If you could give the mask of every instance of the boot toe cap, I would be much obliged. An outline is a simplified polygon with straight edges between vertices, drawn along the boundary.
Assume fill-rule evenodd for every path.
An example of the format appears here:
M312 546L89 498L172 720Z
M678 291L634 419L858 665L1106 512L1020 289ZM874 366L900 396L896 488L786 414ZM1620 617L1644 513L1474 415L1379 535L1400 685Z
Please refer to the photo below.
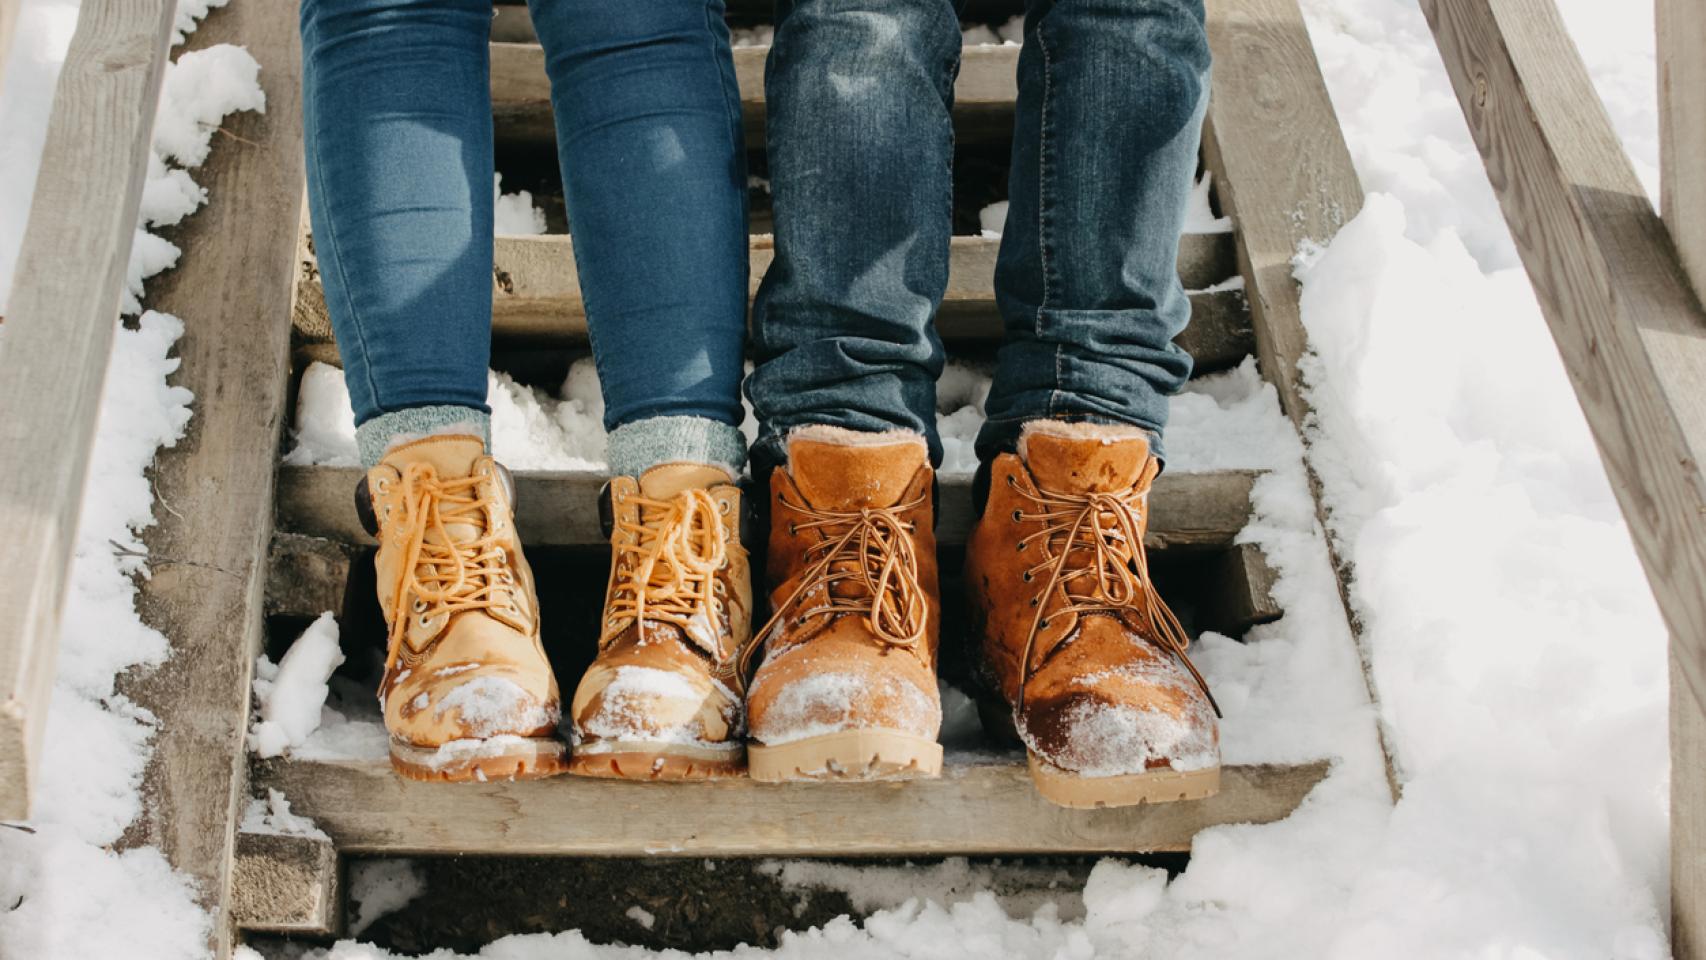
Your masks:
M752 739L772 745L850 730L886 730L929 739L937 737L941 722L939 695L933 683L926 687L910 675L913 671L887 668L878 654L869 658L839 657L823 660L814 668L806 656L789 657L762 670L753 685L748 705Z
M1055 767L1085 776L1122 776L1164 767L1182 771L1211 767L1219 764L1218 731L1212 711L1198 697L1181 700L1115 700L1091 691L1080 690L1027 702L1017 724L1022 738L1033 753Z
M555 730L560 719L560 706L553 693L530 690L532 678L509 668L470 665L448 676L430 676L415 684L397 684L387 699L386 713L391 736L420 745L441 745L455 740L484 739L505 735L529 737L548 736Z
M580 682L573 703L572 739L577 746L601 740L720 745L740 737L741 723L739 702L732 692L707 676L632 664L595 665Z

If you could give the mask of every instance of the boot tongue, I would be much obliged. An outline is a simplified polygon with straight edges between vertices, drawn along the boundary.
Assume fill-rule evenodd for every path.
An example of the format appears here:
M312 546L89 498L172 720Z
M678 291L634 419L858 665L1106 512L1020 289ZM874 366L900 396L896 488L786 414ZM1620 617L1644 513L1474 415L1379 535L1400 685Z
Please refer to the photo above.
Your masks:
M440 480L454 480L468 477L473 471L475 462L486 454L481 438L464 435L443 435L430 437L394 448L382 460L402 473L410 463L426 463L432 465ZM444 527L452 542L469 542L484 534L485 524L483 514L477 522L468 522L474 518L446 517ZM430 543L441 543L443 539L436 528L429 528L424 539Z
M1128 434L1118 427L1098 436L1092 427L1074 426L1070 432L1028 429L1022 437L1021 455L1039 487L1064 493L1101 493L1127 491L1152 479L1158 463L1150 456L1149 443L1143 436Z
M870 508L884 508L896 505L920 468L928 463L928 450L922 438L908 435L893 441L840 442L799 437L789 440L788 474L808 504L817 509L844 512Z
M713 487L732 483L733 479L727 470L717 466L695 463L669 463L651 467L638 478L640 493L649 499L666 500L688 489Z

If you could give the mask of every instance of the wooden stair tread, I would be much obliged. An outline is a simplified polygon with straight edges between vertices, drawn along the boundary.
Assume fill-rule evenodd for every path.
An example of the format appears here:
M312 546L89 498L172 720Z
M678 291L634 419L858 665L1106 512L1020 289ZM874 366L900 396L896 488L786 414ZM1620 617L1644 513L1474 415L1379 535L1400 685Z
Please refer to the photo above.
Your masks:
M587 336L585 309L568 235L542 235L529 237L497 237L494 248L493 335L499 344L565 346L584 343ZM1198 374L1232 367L1254 351L1254 338L1242 290L1203 290L1236 275L1236 251L1231 233L1185 235L1181 242L1179 269L1182 281L1191 292L1192 322L1176 341L1194 357ZM951 240L949 284L937 320L938 333L950 344L999 344L1004 330L996 305L993 278L999 239L963 236ZM337 362L323 290L317 279L304 275L298 282L294 319L298 342L321 346L313 358ZM771 236L752 237L750 289L754 294L774 255Z
M312 761L284 759L256 762L252 773L257 789L278 789L291 799L292 812L312 818L342 853L630 856L780 855L784 856L1111 853L1187 851L1197 831L1225 823L1269 823L1288 816L1329 770L1327 760L1295 765L1227 766L1219 795L1200 801L1086 811L1054 807L1037 794L1021 762L954 763L952 756L940 779L899 782L772 785L741 779L694 784L654 784L563 776L541 781L444 784L413 782L397 776L385 761Z
M1230 547L1251 516L1250 495L1256 471L1218 471L1203 473L1168 473L1158 478L1150 497L1152 518L1145 544L1151 549L1209 549ZM528 546L598 546L608 544L600 528L597 496L607 477L593 471L516 471L517 528ZM353 507L353 493L362 473L358 468L284 466L279 469L276 496L278 530L349 543L372 543L372 538L361 528ZM943 546L963 544L972 524L971 477L953 474L941 479L937 539Z
M543 50L539 44L524 42L494 42L490 44L492 96L496 134L499 140L552 141L555 136ZM1016 69L1020 46L973 45L964 47L955 89L954 119L958 139L988 139L1009 135L1013 106L1017 93ZM769 47L736 47L732 52L749 145L761 144L764 133L764 69Z

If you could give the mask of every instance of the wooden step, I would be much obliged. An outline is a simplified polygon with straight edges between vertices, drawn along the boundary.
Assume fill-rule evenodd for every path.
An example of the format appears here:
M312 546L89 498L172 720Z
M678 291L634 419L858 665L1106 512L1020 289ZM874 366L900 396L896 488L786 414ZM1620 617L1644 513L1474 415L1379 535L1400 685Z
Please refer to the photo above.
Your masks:
M311 817L342 853L609 856L780 856L1119 853L1187 851L1197 831L1227 823L1269 823L1288 816L1328 771L1329 762L1225 767L1220 794L1206 800L1113 809L1070 810L1050 805L1037 794L1021 761L950 755L942 778L909 782L770 785L743 779L695 784L655 784L563 777L543 781L446 784L419 783L398 777L384 761L321 762L284 759L256 762L251 773L258 789L278 789L291 799L292 812Z
M499 141L554 142L555 136L543 50L537 43L494 42L490 46L495 135ZM1000 140L1011 135L1013 106L1017 94L1016 73L1019 46L965 46L955 88L954 121L957 141ZM764 69L769 47L739 47L732 51L749 146L761 145L764 135Z
M500 343L534 346L579 345L586 340L585 310L569 237L565 235L496 238L494 250L493 312L494 338ZM951 244L949 284L937 322L939 334L950 344L993 345L1002 338L1002 321L996 309L993 278L999 240L979 237L954 237ZM1254 341L1242 290L1191 293L1192 322L1176 341L1194 357L1198 374L1232 367L1254 351ZM1208 288L1236 275L1236 253L1231 233L1184 235L1178 263L1182 281L1188 289ZM297 287L294 321L299 344L334 344L322 286L306 270ZM773 257L773 239L767 235L752 237L750 287L754 294ZM335 349L315 351L315 358L335 362Z
M1229 548L1250 517L1250 490L1258 473L1251 471L1221 471L1205 473L1166 473L1157 480L1150 497L1152 517L1145 544L1152 550L1204 550ZM600 528L597 498L606 476L596 472L519 471L515 473L517 525L523 540L528 546L553 547L600 546L607 543ZM282 466L279 471L276 492L278 531L354 544L374 542L361 527L353 506L353 493L361 474L358 468ZM973 519L969 476L947 476L941 479L937 539L943 546L963 545Z

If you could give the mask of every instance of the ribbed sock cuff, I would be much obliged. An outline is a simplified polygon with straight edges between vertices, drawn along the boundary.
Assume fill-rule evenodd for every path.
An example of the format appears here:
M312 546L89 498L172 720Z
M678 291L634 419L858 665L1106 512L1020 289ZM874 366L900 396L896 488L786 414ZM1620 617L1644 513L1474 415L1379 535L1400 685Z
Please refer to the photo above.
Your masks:
M609 472L616 476L637 476L655 465L676 462L703 463L726 467L738 477L746 461L746 442L738 428L710 418L685 416L664 416L635 421L620 426L608 433L607 452Z
M482 411L456 405L434 405L405 409L382 414L358 426L356 433L358 452L365 467L371 468L380 462L392 446L428 436L461 433L479 436L490 452L490 415Z

